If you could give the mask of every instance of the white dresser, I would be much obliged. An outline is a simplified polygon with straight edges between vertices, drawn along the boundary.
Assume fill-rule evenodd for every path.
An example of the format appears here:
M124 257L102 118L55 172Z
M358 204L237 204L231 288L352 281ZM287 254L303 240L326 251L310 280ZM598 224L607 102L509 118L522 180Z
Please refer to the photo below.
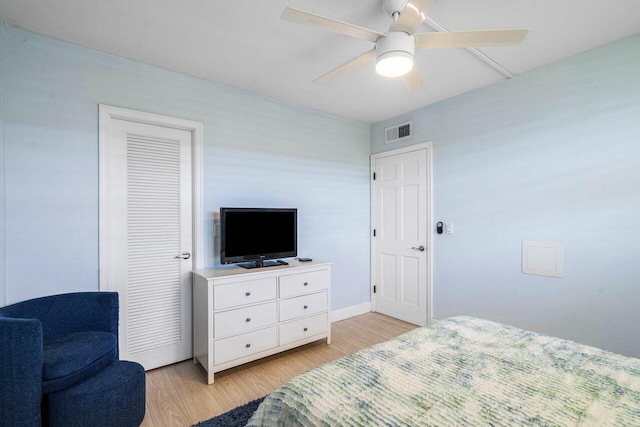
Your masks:
M201 363L207 372L209 385L214 382L214 373L321 339L331 340L330 309L331 263L319 261L303 262L292 260L290 265L247 270L239 267L224 267L212 269L203 269L194 271L193 313L194 317L194 363Z

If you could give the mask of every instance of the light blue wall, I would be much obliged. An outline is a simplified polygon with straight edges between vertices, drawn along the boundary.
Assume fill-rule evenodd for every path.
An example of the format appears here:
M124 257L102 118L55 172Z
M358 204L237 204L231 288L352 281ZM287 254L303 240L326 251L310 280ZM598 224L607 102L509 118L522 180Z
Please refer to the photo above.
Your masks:
M0 305L41 295L98 288L98 163L97 104L102 103L203 121L205 127L204 198L207 265L214 265L217 254L212 237L213 215L221 205L299 207L300 255L334 260L333 306L334 310L369 301L369 153L431 140L434 145L434 219L453 222L455 234L434 237L434 314L437 319L464 313L496 320L640 357L640 284L640 110L640 36L636 36L530 72L516 78L373 125L367 125L319 113L19 30L0 21L0 251ZM524 275L520 271L521 240L561 241L564 245L564 279ZM413 119L415 136L408 143L385 147L382 141L384 127Z
M415 135L404 145L433 140L434 220L454 223L454 235L434 235L434 314L437 319L462 314L491 319L601 347L640 358L640 150L640 34L524 74L512 79L371 126L373 153L401 146L385 146L382 139L385 127L413 119ZM564 278L558 278L521 274L521 244L522 240L562 242L564 246Z
M6 270L2 276L1 303L7 304L33 297L55 293L98 289L98 103L106 104L196 120L204 123L204 200L206 265L216 264L213 240L213 215L221 205L295 207L299 208L299 255L333 261L333 310L369 301L369 172L370 125L323 114L231 88L77 46L17 29L0 21L2 31L0 64L4 70L0 94L4 99L1 118L5 124L1 144L4 151L2 199L6 201L2 244L5 248Z

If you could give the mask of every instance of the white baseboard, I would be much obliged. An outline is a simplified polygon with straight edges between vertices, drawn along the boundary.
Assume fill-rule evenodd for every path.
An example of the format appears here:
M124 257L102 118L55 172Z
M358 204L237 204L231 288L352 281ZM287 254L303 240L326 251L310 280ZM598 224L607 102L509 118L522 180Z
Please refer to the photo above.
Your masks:
M371 311L371 301L363 303L336 310L331 312L331 321L332 323L352 317L367 313Z

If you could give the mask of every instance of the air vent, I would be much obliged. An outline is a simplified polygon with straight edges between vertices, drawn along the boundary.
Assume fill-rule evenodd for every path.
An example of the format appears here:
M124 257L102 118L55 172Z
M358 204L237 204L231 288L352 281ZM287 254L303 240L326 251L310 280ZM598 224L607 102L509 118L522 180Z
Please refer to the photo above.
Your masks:
M399 141L399 140L411 137L412 133L412 122L407 122L402 124L391 127L385 129L385 144L394 143Z

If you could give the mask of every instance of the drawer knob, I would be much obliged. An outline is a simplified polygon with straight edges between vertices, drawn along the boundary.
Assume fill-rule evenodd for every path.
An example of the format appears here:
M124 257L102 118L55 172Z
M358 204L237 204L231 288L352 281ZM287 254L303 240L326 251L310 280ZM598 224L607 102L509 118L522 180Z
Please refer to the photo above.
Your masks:
M306 309L309 307L306 305L305 304L303 308Z
M250 348L251 346L251 344L249 343L248 344L247 343L245 347L247 348Z
M307 286L308 284L308 282L304 282L304 286Z
M305 333L308 329L306 326L304 329L304 331Z
M252 294L250 292L246 292L245 295L245 296L249 296Z
M250 322L251 320L251 318L246 318L246 322Z

